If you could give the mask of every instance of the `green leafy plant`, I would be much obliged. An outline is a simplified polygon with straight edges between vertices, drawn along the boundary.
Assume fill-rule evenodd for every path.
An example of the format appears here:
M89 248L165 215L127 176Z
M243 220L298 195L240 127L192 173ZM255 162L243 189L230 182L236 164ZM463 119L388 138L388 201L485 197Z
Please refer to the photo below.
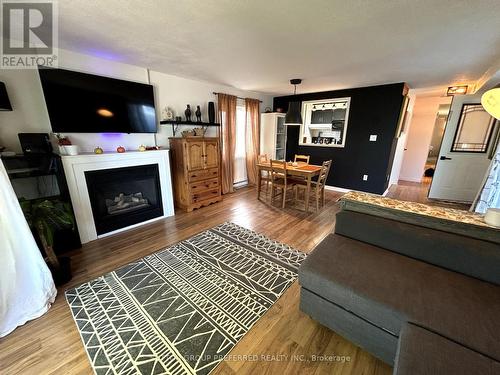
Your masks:
M50 263L55 269L59 269L59 261L53 249L54 241L54 233L59 230L66 229L75 230L75 223L73 214L70 205L56 199L52 200L42 200L28 201L20 198L20 204L30 227L36 231L41 241L48 259Z

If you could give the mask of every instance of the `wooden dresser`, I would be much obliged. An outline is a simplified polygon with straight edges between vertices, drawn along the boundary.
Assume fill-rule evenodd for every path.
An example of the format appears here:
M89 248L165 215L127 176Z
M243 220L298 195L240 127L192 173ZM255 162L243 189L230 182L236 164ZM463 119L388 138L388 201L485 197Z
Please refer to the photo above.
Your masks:
M218 138L169 138L172 162L172 173L175 205L188 211L217 202L222 200L220 176L220 155L219 142Z

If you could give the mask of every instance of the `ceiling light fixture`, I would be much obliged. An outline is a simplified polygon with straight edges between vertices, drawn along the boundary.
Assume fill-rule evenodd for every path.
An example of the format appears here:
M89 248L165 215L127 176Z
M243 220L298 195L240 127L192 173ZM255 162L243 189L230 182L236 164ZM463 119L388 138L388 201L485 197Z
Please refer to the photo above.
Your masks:
M484 109L491 115L495 118L500 120L500 87L496 87L487 91L482 95L481 99L481 103Z
M301 110L299 101L291 101L288 106L288 110L285 117L285 125L301 125L302 121ZM296 94L296 86L303 81L300 79L291 79L290 82L294 87L294 97Z
M459 86L452 86L448 87L447 92L447 96L460 95L464 95L466 94L468 89L468 85L463 85Z

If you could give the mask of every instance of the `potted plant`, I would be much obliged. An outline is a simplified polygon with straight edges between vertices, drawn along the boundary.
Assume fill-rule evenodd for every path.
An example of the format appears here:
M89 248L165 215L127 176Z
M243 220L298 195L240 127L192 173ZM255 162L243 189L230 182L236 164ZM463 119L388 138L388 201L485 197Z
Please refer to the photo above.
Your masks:
M53 249L54 241L54 234L57 230L64 229L76 230L74 218L70 207L68 203L64 203L56 199L52 200L41 200L29 201L20 199L20 203L28 223L39 239L46 255L46 260L53 275L56 285L63 284L71 279L70 257L57 257Z
M78 147L77 145L73 145L69 138L58 133L55 133L57 140L59 148L59 153L62 155L77 155L78 153Z

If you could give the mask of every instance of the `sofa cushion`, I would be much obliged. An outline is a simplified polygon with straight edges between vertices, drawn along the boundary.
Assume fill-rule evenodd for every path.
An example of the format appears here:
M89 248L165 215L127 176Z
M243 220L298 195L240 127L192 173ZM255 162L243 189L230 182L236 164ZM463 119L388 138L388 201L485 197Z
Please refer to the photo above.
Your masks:
M352 312L362 318L398 336L404 322L410 321L431 329L444 336L465 344L475 350L500 360L500 287L419 261L367 244L335 234L331 234L321 242L302 264L299 270L299 280L302 286L314 293Z
M500 285L500 246L495 243L476 239L456 234L422 227L380 217L351 211L344 211L337 212L336 219L335 233L380 247L458 272Z
M305 288L301 288L300 293L300 310L304 312L318 322L334 331L356 345L366 350L389 365L393 366L398 344L398 337L391 334L385 330L365 320L335 304L309 291Z
M459 375L479 374L486 375L500 374L500 363L494 360L456 343L426 329L412 324L406 324L403 328L400 335L394 370L394 375L425 375L429 374L440 375L446 375L450 374Z

